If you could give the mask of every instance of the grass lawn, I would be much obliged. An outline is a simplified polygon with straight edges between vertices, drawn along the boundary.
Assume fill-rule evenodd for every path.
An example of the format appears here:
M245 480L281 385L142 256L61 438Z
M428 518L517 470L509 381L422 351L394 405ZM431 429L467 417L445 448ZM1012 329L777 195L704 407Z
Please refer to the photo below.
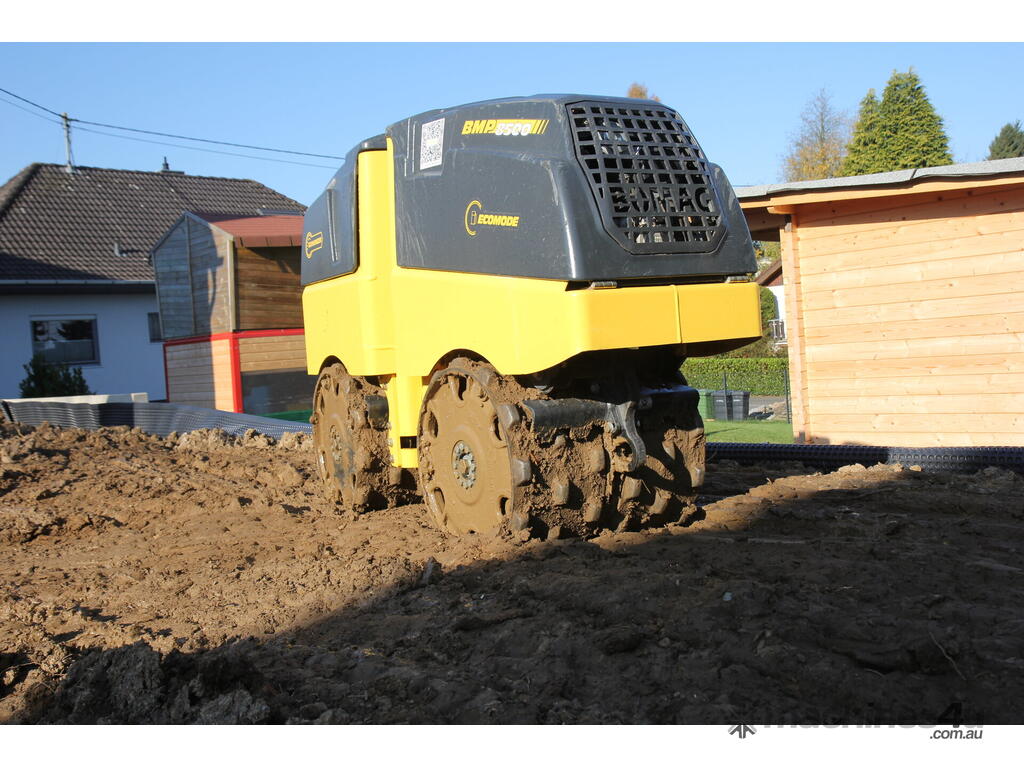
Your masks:
M263 414L264 417L290 421L309 423L312 410L298 410L296 411L290 411L274 413Z
M769 443L789 444L793 443L792 425L788 422L782 421L722 421L704 419L704 425L708 442Z

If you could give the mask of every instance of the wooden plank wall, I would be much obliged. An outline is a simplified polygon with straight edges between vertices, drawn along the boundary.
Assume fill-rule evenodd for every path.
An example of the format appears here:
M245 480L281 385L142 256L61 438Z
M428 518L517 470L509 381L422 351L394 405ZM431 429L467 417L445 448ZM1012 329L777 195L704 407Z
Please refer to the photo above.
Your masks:
M201 221L184 217L173 229L153 255L163 333L166 339L183 338L224 332L234 330L230 310L230 279L227 262L228 242L225 235Z
M238 339L239 355L239 366L242 373L290 370L306 370L306 362L304 334L273 336Z
M215 334L234 330L230 309L230 277L227 260L228 238L221 231L195 221L190 223L191 243L192 287L196 321L196 327L193 335Z
M792 428L795 441L799 443L808 442L808 406L807 379L804 346L797 341L803 336L803 317L800 262L798 256L797 222L794 214L784 228L780 230L780 251L782 255L788 352L790 383L790 404Z
M794 238L783 246L791 354L794 359L794 429L814 443L858 443L903 446L980 445L1024 445L1024 187L1007 187L801 205L793 216Z
M187 226L185 220L180 220L153 254L153 263L156 281L160 316L164 338L171 339L195 335L194 328L192 296L187 249Z
M236 267L236 286L238 310L238 329L249 330L303 327L301 299L300 270L300 249L296 247L261 248L255 251L244 247L236 247L235 255Z
M165 346L169 402L223 410L234 410L234 395L231 362L231 339L215 340Z

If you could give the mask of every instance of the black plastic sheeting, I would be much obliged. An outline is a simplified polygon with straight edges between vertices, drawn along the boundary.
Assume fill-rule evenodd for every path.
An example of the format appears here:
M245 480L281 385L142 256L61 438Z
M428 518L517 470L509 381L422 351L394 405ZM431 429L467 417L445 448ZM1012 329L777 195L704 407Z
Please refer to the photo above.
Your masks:
M9 420L37 426L45 422L56 426L89 429L96 429L106 426L121 426L138 427L146 432L163 437L172 432L183 433L206 428L222 430L227 433L240 436L251 429L276 439L287 433L312 433L312 426L307 423L287 421L251 415L165 403L113 403L91 404L0 401L5 417Z
M1024 475L1024 447L967 447L915 448L850 445L799 445L720 443L707 443L707 461L731 460L743 464L771 462L797 462L823 470L834 470L846 465L861 464L866 466L897 463L907 466L920 466L923 470L935 472L974 472L992 466L1012 470Z

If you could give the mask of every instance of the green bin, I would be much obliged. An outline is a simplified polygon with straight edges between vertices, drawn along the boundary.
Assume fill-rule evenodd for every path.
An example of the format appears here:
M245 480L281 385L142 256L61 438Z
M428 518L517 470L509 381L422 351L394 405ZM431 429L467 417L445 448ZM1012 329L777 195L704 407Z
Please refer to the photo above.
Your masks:
M713 401L712 397L713 391L709 390L699 389L699 413L703 419L714 419Z

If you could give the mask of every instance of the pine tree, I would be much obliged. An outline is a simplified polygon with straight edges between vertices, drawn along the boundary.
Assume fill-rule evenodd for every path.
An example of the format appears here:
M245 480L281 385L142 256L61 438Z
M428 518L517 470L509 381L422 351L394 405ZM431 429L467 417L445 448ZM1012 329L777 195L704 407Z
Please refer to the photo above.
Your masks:
M796 181L829 178L838 174L842 166L848 135L848 118L833 107L828 92L822 88L807 104L801 116L801 130L792 140L793 145L789 154L784 160L783 172L786 181Z
M912 69L904 73L894 72L887 84L879 103L872 92L862 101L860 118L847 154L848 159L843 169L844 175L887 172L895 170L938 166L953 163L948 140L941 119L930 102L916 73Z
M989 146L988 160L1024 157L1024 131L1019 120L1014 123L1005 125Z
M952 157L942 121L927 97L917 74L912 69L905 73L894 72L885 89L880 107L880 120L882 128L882 142L881 153L886 170L894 170L930 167L952 164Z
M869 90L861 103L852 138L848 146L841 173L842 176L859 175L879 172L880 166L877 154L880 140L880 117L879 113L880 103L873 88Z
M39 354L34 354L28 364L22 366L28 376L19 383L22 398L28 398L92 394L87 385L80 367L74 367L48 362Z

